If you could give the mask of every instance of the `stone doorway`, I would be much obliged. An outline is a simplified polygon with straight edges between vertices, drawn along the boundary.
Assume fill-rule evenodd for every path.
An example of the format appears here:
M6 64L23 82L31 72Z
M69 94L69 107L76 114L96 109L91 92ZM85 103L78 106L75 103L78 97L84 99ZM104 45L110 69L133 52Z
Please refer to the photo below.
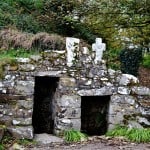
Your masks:
M102 135L106 133L107 131L107 126L108 126L107 122L109 101L110 101L110 96L82 96L81 99L81 131L89 135Z
M51 134L53 133L54 125L54 111L53 102L55 92L58 84L59 78L57 77L50 77L46 76L42 77L36 76L38 77L35 77L34 97L33 113L32 118L32 124L34 129L34 133L36 134L43 133L47 133Z

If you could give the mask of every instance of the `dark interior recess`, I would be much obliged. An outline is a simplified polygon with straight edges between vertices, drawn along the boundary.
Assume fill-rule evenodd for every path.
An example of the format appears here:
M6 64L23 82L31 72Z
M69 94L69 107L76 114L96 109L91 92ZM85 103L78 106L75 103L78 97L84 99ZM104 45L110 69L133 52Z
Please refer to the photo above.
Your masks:
M34 133L47 133L52 134L53 132L54 123L53 112L53 106L52 102L54 95L54 94L56 90L59 79L58 77L51 77L46 76L42 77L35 77L35 81L34 96L33 114L32 117L32 124L34 129Z
M108 108L109 104L110 96L84 96L82 97L81 98L81 131L89 135L102 135L106 133L107 131L107 120Z

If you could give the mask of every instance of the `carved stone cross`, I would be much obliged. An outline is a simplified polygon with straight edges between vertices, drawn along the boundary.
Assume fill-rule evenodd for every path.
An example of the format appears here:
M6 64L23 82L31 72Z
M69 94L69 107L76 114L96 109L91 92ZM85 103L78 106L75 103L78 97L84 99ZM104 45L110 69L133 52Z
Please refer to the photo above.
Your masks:
M106 44L104 43L102 43L102 39L100 38L96 38L95 43L92 44L92 50L96 52L95 60L94 61L96 65L97 63L102 61L103 53L104 50L105 52L106 48Z

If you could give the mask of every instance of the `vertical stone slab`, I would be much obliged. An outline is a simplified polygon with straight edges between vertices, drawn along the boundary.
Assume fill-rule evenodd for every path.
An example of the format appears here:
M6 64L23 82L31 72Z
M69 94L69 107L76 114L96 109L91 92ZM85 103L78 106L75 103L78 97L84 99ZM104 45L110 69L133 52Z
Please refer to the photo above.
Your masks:
M102 61L103 51L107 50L106 49L106 44L104 43L102 43L102 39L100 38L96 38L95 43L92 44L92 50L96 52L95 60L94 61L96 65L97 63Z
M71 67L71 66L77 62L78 55L79 51L79 44L80 40L76 38L67 37L66 39L66 43L67 55L67 66Z

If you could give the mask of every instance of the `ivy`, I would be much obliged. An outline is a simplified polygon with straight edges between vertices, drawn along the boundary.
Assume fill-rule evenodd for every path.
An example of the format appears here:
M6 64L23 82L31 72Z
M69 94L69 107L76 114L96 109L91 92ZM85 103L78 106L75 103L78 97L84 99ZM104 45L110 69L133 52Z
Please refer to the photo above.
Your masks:
M122 73L131 74L135 76L139 75L138 74L138 71L140 64L142 60L142 50L140 49L134 48L136 49L127 49L129 48L125 49L120 52L120 56L121 68Z

